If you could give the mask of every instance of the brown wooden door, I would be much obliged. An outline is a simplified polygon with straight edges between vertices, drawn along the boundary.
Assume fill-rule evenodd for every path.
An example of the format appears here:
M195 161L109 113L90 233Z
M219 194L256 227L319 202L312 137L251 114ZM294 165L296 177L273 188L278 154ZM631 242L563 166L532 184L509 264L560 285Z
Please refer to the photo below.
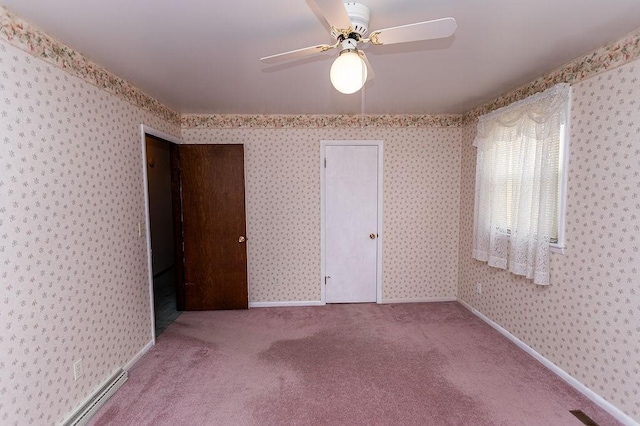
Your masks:
M182 227L184 246L184 292L185 310L247 309L248 305L247 270L246 244L244 240L246 233L244 173L244 145L179 145L179 151L182 209Z

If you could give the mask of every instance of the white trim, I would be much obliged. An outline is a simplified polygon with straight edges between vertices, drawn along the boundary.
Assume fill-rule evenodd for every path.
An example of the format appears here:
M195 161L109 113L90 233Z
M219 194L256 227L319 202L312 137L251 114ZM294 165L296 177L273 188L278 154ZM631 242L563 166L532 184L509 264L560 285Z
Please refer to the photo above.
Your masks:
M320 285L321 295L320 300L322 303L326 303L326 284L325 280L326 272L326 258L325 260L326 243L324 226L326 218L325 211L326 198L325 187L325 176L326 172L324 166L325 150L324 141L321 141L320 150L320 161L321 193L321 236L321 264Z
M378 141L379 150L378 154L378 225L377 254L378 252L377 261L377 275L378 279L377 294L377 303L382 303L383 297L383 236L383 210L384 202L383 197L384 191L383 180L384 172L383 168L384 164L383 157L384 152L383 145L383 141Z
M458 301L457 297L437 297L415 298L411 298L389 299L383 299L381 303L386 304L412 303L418 303L441 302L447 302Z
M151 246L150 215L147 167L146 140L145 137L148 134L176 144L180 144L181 140L165 133L142 124L140 125L141 137L142 165L144 201L145 209L145 232L147 251L148 282L149 286L150 304L150 312L152 345L155 344L156 331L155 326L154 298L153 281L152 251Z
M520 348L533 357L566 382L593 402L599 406L625 425L632 426L638 426L639 424L621 410L609 402L556 365L495 322L487 317L483 314L461 299L458 299L458 302L489 325L514 343Z
M254 308L277 307L290 307L313 306L323 306L326 304L322 301L281 301L277 302L249 302L249 308Z
M150 341L128 362L121 368L125 371L130 371L137 362L155 345L155 339L154 339Z
M557 228L558 232L557 239L558 243L550 246L551 252L565 255L566 243L566 219L567 201L568 195L567 191L569 163L571 134L571 123L572 97L573 91L571 86L569 86L569 92L567 104L566 119L564 126L564 133L562 136L559 157L559 172L558 207Z
M181 139L168 134L143 124L141 124L141 131L143 135L148 134L167 141L175 144L179 144L183 143Z
M326 194L325 193L325 184L326 170L324 166L325 150L327 146L348 146L352 145L369 146L378 146L378 194L377 231L378 235L377 242L377 265L376 278L377 284L376 303L383 303L382 294L383 296L383 240L384 236L383 227L383 195L384 189L383 182L384 170L383 172L384 161L383 156L384 148L384 144L382 140L321 140L320 145L320 165L321 187L321 273L320 277L321 299L322 304L326 304L326 286L324 280L326 273L326 268L325 213Z

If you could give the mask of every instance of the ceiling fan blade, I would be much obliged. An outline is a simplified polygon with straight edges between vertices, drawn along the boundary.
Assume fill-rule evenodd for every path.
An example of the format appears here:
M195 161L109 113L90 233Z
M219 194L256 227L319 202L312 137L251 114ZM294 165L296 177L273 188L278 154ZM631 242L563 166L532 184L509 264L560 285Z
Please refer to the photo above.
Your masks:
M268 64L297 59L314 54L323 52L337 47L337 44L333 45L323 44L309 47L295 50L274 55L264 57L260 59L263 62Z
M318 11L321 13L331 27L343 30L351 27L351 22L348 15L342 0L309 0L309 2L314 3Z
M368 70L367 73L367 81L372 80L375 76L373 69L366 55L362 50L358 50L358 54L360 55L362 59L365 63Z
M457 27L457 24L454 18L449 17L435 20L427 21L411 24L373 31L369 37L369 41L373 44L380 44L385 45L406 42L444 38L453 35Z

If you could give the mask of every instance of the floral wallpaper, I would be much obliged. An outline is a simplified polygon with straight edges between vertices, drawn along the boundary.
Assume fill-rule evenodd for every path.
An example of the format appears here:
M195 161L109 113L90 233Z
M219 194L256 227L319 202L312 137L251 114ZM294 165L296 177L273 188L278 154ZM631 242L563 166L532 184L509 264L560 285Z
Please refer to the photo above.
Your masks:
M180 117L178 113L171 110L167 107L121 78L91 61L76 51L36 28L29 23L12 14L0 5L0 38L10 42L20 48L86 81L139 107L158 115L166 121L176 124L180 124Z
M573 99L566 228L567 232L566 255L552 254L550 287L540 287L504 271L489 267L471 258L475 169L474 126L467 126L463 131L461 187L460 242L460 279L458 297L482 312L558 366L634 419L640 422L640 171L640 61L635 61L573 85ZM482 283L482 294L475 294L476 283Z
M176 137L180 132L179 127L116 96L0 40L0 328L0 425L57 425L117 369L129 362L152 338L149 299L146 240L138 237L138 223L145 221L140 131L141 122ZM83 358L84 376L74 382L72 364Z
M182 128L183 143L243 143L245 148L248 251L248 266L251 302L320 301L320 140L380 139L384 141L384 212L383 299L388 300L421 300L439 298L455 298L457 279L457 234L458 224L460 128L402 128L396 129L375 127L362 129L249 129Z

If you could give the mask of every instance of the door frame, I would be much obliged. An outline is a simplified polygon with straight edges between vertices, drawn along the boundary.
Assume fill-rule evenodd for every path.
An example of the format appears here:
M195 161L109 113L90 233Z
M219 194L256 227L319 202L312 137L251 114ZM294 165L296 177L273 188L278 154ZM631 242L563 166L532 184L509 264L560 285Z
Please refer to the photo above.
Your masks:
M148 185L147 164L146 141L146 135L150 135L178 145L182 143L180 139L148 126L144 124L140 124L141 138L142 166L145 215L144 222L144 236L146 240L147 255L148 280L150 300L150 315L152 335L152 341L154 345L156 340L155 319L154 300L153 277L152 252L151 245L150 218L149 192Z
M378 204L377 221L378 237L376 242L377 246L376 273L376 303L382 303L383 275L383 269L382 265L383 255L382 251L383 245L383 140L321 140L320 145L321 194L321 274L320 278L321 296L321 303L326 305L326 286L325 282L326 270L326 217L325 213L326 201L326 195L325 191L326 183L326 170L324 166L325 155L327 146L378 146L378 177L377 182Z

